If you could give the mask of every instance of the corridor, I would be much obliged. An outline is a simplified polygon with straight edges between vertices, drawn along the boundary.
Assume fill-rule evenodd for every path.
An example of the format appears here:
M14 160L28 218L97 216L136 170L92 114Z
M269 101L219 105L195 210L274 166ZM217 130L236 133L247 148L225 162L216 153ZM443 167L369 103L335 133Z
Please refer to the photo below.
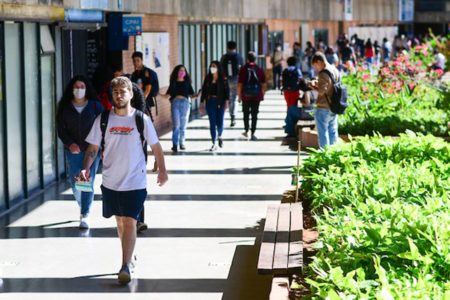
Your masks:
M78 208L67 184L55 185L40 196L24 204L9 214L0 218L0 299L47 299L122 299L156 299L160 300L203 299L268 299L271 277L257 275L256 266L263 223L267 205L279 202L284 191L290 188L290 169L296 162L296 152L281 144L286 104L278 91L267 92L265 101L261 104L256 141L248 141L243 138L243 117L237 119L237 127L230 129L228 115L225 121L224 147L213 153L209 151L210 145L208 120L206 116L188 123L186 150L173 155L171 151L171 133L161 137L169 175L169 182L163 187L156 186L156 175L148 171L148 186L149 198L146 202L146 219L149 229L139 235L136 248L137 262L136 277L130 285L124 287L117 284L116 273L120 266L120 249L113 219L101 218L100 173L96 179L96 195L91 214L89 231L79 231L78 226Z

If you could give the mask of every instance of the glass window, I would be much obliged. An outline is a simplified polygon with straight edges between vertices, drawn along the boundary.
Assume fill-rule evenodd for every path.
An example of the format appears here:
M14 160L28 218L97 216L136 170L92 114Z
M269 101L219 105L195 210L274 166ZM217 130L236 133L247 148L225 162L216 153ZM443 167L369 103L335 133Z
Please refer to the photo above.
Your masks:
M24 56L25 78L26 128L26 155L27 183L29 192L40 187L41 177L40 172L41 168L40 159L40 146L39 99L38 90L39 92L38 59L39 57L37 35L37 25L32 23L24 23L24 47L25 51Z
M21 121L23 116L22 93L22 66L20 32L20 24L14 23L7 23L5 26L5 69L9 71L5 75L6 97L6 101L7 141L7 151L8 171L7 175L9 191L9 197L11 200L24 197L24 188L23 141L22 139L23 125Z
M3 85L3 43L3 23L0 23L0 210L6 208L5 185L5 179L4 150L4 119L5 121L4 108Z
M55 51L55 45L48 25L40 25L40 33L41 49L43 53L54 53Z
M41 72L42 116L42 138L43 150L42 155L44 184L48 184L56 179L56 161L55 148L56 150L55 142L55 97L54 84L55 80L54 76L53 55L45 55L41 57Z

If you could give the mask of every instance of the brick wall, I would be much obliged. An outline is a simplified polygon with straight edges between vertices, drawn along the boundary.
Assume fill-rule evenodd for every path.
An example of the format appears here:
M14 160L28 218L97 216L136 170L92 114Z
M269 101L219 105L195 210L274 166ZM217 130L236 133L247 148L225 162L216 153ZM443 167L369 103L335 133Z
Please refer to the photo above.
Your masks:
M178 64L178 17L169 15L145 15L142 20L143 24L143 32L169 32L170 62L170 70ZM155 114L155 108L153 108L154 124L159 135L163 135L171 130L171 119L170 102L166 96L159 95L157 98L158 108L158 115ZM135 49L135 38L130 36L129 43L129 50L122 52L122 57L124 72L129 73L133 72L134 68L132 63L131 56ZM164 95L168 87L160 86L160 93Z

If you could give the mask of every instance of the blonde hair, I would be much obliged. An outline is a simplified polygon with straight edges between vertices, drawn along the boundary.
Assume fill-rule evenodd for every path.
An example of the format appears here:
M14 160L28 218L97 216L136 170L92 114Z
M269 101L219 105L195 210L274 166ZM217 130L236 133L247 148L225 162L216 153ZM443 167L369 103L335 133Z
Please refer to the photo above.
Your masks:
M120 76L115 78L111 81L111 88L113 89L118 87L121 88L126 88L130 91L132 91L132 83L130 79L124 76Z

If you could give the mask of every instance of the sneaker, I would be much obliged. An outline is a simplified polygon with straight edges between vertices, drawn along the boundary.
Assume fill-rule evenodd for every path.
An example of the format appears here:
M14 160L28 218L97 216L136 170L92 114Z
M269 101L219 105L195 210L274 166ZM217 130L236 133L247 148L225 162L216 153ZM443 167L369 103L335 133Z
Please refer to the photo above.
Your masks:
M231 120L230 127L234 127L236 124L234 117L231 117Z
M218 145L221 149L223 146L223 142L222 138L219 137L218 140Z
M133 263L128 263L130 264L124 264L121 268L118 274L118 280L120 284L124 285L128 284L131 280L132 278L132 274L134 271L134 267Z
M137 233L140 233L148 229L148 225L146 223L142 222L140 222L138 221L136 226L137 228Z
M211 151L212 152L217 150L217 145L215 144L213 144L209 151Z
M257 138L253 133L251 136L251 140L254 141L258 140L257 139Z
M178 152L178 148L177 145L172 145L174 146L170 149L175 153Z
M180 146L180 150L186 150L185 146L182 144Z
M88 215L87 214L85 215L82 214L80 217L79 229L83 229L84 230L89 229L88 219Z
M241 134L245 137L248 138L248 133L249 132L245 131Z

